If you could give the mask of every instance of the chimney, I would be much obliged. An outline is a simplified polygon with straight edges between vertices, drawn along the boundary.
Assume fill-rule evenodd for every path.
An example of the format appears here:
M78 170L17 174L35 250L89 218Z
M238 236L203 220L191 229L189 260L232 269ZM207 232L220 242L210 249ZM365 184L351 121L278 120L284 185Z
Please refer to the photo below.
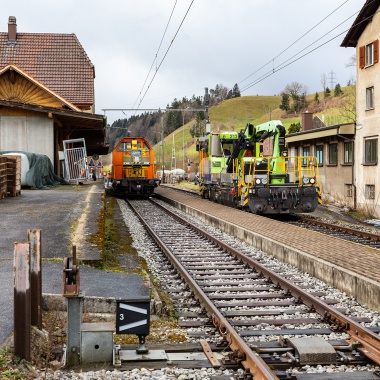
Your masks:
M307 110L306 112L302 113L302 117L301 122L302 130L304 131L313 129L313 113L309 113Z
M8 41L11 42L16 42L17 36L17 30L16 17L14 16L9 16L8 27Z

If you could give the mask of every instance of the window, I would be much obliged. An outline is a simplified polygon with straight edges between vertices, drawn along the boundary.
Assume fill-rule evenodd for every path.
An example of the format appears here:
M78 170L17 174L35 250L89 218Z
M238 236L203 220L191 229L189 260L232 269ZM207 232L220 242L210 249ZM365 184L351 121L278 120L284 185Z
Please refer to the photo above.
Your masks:
M337 164L338 162L338 153L337 155L338 148L338 144L330 144L329 147L329 164Z
M374 47L373 43L371 43L365 46L365 66L368 66L373 65L374 61L373 59L374 55L373 56Z
M377 63L378 63L379 57L379 51L378 53L379 45L379 40L376 40L371 43L364 46L360 46L359 49L359 67L362 69L373 65Z
M316 148L316 156L318 164L319 165L323 165L323 145L317 145Z
M353 162L353 149L354 145L353 141L349 142L345 142L344 145L344 164L352 164Z
M368 199L375 199L375 185L367 185L366 183L365 188L365 198Z
M374 87L368 87L370 88L366 88L366 108L367 110L375 108L374 107Z
M303 149L303 151L302 155L308 157L310 156L310 148L309 146L305 146L301 149ZM307 165L307 159L305 158L303 158L302 165Z
M346 197L352 197L353 191L353 185L351 184L345 184L345 191Z
M377 138L369 138L365 139L365 152L364 163L367 164L376 164L377 162Z

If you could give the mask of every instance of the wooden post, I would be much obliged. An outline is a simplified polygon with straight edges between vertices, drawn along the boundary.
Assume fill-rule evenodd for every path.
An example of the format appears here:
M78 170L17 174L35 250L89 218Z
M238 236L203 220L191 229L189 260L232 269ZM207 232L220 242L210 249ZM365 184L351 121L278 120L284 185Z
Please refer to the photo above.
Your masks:
M14 248L14 351L15 355L30 362L30 350L31 314L30 285L30 248L29 243L15 243Z
M41 330L42 328L42 270L41 255L41 230L33 230L29 229L28 232L28 241L30 245L30 282L31 304L31 324Z

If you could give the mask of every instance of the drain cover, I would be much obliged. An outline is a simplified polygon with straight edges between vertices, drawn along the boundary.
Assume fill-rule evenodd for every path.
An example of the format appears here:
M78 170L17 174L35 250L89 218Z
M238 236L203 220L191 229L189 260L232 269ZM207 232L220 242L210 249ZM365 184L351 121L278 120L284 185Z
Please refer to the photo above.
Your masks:
M301 365L328 364L336 364L336 353L334 349L328 342L321 338L288 338L287 343L295 349L299 359Z

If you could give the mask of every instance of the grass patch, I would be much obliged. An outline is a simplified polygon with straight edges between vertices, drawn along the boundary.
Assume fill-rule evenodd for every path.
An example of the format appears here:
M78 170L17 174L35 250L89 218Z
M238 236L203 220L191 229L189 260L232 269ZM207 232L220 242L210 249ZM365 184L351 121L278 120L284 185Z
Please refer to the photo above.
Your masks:
M24 369L20 364L21 360L13 355L9 348L4 348L0 353L0 378L3 380L7 380L28 379L28 372L27 368Z
M148 267L144 259L138 255L136 249L132 247L133 240L128 229L125 224L123 219L119 213L121 213L116 197L107 197L105 202L104 223L104 232L103 247L100 268L104 270L128 273L132 274L145 275L149 272Z

